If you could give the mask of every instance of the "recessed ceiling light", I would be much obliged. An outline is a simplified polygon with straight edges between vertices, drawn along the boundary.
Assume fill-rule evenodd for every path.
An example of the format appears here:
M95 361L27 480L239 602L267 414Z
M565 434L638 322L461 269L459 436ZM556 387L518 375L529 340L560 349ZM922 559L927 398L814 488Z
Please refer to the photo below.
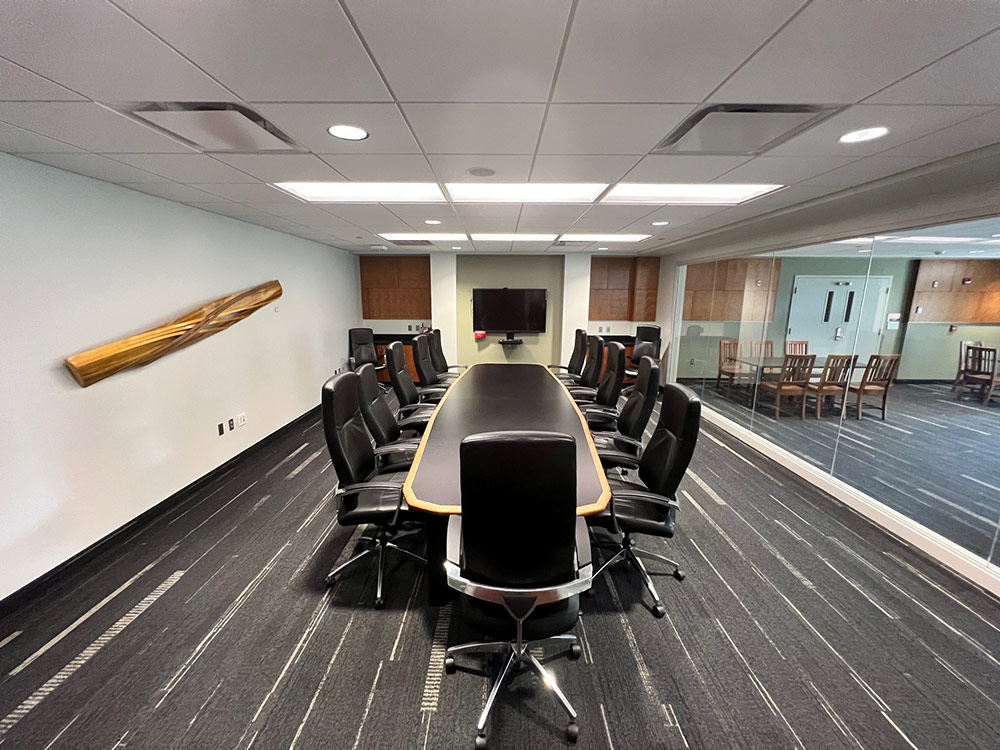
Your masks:
M849 132L841 136L838 140L842 143L856 143L874 140L885 136L889 131L888 127L878 126L869 128L861 129Z
M651 226L664 226L669 225L669 221L653 221L652 223L651 221Z
M445 202L445 197L436 183L418 183L328 182L314 181L312 182L276 182L273 186L306 201L316 203L422 203Z
M561 241L568 242L640 242L652 236L648 234L563 234L560 238Z
M481 233L477 234L471 234L472 241L491 241L514 242L522 241L541 242L554 242L558 236L555 234L499 233Z
M452 246L451 249L454 250L460 250L463 248L460 246Z
M961 244L981 241L981 238L967 237L944 237L922 236L904 236L902 237L896 237L886 240L887 243L926 244Z
M464 234L458 233L426 233L413 232L409 233L378 233L378 236L389 241L415 241L424 240L430 242L465 241L468 237Z
M441 221L440 220L428 219L429 220L424 220L424 223L428 225L440 225Z
M970 249L969 254L984 254L987 252L984 250L971 250Z
M895 236L889 235L877 235L873 237L859 237L835 241L831 244L868 244L874 241L886 241L891 239Z
M607 251L608 249L608 247L598 247L598 251Z
M369 138L369 133L365 130L357 126L342 124L336 124L328 128L329 134L339 139L353 141L359 141Z
M600 203L609 204L655 204L678 205L737 205L785 187L777 184L667 184L645 183L619 183L610 190Z
M488 177L496 175L496 171L487 167L474 167L466 170L467 174L477 177Z
M609 186L605 183L447 183L446 187L454 202L462 203L591 203Z

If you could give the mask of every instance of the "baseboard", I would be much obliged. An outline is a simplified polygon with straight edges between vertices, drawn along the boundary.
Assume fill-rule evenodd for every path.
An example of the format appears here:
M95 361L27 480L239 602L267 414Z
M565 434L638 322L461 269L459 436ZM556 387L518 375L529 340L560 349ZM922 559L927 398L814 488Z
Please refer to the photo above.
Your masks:
M150 508L67 560L0 600L0 611L5 613L22 605L27 601L42 593L51 581L57 577L71 574L108 549L135 528L154 519L170 510L182 499L219 476L249 453L266 445L309 418L315 418L320 410L318 405L256 442L214 469Z
M977 556L948 539L916 522L861 491L782 448L706 406L701 413L705 419L830 495L887 532L920 551L944 567L995 596L1000 597L1000 567Z

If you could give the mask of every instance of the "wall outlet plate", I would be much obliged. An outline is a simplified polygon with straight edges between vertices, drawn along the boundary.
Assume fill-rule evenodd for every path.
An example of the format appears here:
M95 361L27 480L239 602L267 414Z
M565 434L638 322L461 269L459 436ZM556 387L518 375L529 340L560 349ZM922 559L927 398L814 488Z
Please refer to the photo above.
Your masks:
M247 423L247 417L245 412L244 412L237 415L236 420L238 427L244 427Z
M228 420L228 426L230 431L234 430L235 429L235 425L233 417Z
M218 432L219 436L223 436L225 431L224 427L224 423L218 423Z

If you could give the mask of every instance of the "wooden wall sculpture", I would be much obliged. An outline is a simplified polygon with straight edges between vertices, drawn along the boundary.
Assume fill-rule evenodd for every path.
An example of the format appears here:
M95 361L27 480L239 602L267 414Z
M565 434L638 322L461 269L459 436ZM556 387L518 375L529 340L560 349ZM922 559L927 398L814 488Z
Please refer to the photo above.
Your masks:
M80 386L85 387L124 370L145 365L165 355L185 347L235 324L282 295L282 286L275 280L215 300L175 320L140 334L72 355L65 360L66 365Z

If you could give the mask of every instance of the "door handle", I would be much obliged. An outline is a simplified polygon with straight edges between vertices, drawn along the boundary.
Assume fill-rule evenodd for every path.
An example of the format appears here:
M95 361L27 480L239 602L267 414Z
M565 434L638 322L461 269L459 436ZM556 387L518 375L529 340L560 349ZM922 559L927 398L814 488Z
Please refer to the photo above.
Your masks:
M835 331L834 338L834 340L838 341L843 339L844 337L841 327L837 327Z

